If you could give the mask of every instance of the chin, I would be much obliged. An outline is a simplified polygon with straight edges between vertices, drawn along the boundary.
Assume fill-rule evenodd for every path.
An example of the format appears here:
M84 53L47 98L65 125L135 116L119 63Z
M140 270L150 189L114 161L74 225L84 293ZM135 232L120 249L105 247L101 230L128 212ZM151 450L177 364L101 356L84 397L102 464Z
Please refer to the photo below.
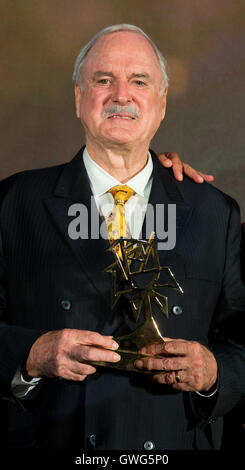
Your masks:
M135 133L132 131L121 129L115 129L115 128L103 134L105 135L103 136L105 140L113 142L120 144L125 144L135 141Z

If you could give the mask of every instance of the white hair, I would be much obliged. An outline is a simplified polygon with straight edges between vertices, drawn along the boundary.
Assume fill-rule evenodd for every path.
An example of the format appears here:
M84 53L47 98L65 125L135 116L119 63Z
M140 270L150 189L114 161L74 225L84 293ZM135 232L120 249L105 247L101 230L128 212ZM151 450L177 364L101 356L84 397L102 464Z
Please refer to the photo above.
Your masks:
M104 28L95 35L80 51L76 59L74 66L73 77L73 81L79 85L82 89L82 68L84 64L86 57L88 53L94 45L97 40L103 36L116 32L123 31L131 31L139 34L146 38L151 45L157 57L159 64L160 69L162 76L162 88L161 93L168 85L168 78L166 70L166 61L164 57L155 44L146 34L143 30L136 26L128 24L119 24Z

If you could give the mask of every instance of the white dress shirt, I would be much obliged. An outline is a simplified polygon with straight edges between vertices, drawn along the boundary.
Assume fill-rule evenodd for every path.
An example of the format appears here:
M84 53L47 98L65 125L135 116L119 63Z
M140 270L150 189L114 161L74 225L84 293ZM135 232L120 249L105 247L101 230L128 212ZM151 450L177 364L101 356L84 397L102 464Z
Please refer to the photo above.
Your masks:
M131 196L129 200L125 204L125 219L132 238L138 239L141 238L141 231L152 184L152 177L153 165L151 156L148 152L148 160L146 165L140 172L125 183L126 184L135 191L135 195ZM83 155L84 164L88 175L92 192L99 212L107 219L111 212L114 204L113 196L107 191L115 186L124 184L114 178L96 163L89 155L87 149L85 148Z

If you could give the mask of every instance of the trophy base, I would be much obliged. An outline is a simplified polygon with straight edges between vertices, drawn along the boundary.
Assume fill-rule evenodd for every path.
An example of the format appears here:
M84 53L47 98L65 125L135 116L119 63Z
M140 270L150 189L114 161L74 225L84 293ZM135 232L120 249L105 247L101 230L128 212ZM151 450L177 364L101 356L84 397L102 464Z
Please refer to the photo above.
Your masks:
M119 348L114 352L119 353L121 357L120 361L115 363L99 361L90 361L89 364L109 368L118 369L116 370L132 371L140 373L148 374L152 375L160 372L156 370L149 370L151 371L137 369L134 365L134 361L147 357L162 358L162 356L147 354L143 354L138 351L145 346L155 343L164 342L164 340L156 324L153 319L150 319L145 322L138 328L131 333L114 339L119 345Z
M142 354L132 351L128 351L120 349L119 348L116 352L121 355L121 359L119 362L115 363L99 361L90 361L89 364L123 371L128 371L135 372L143 374L153 375L160 372L159 370L141 370L137 368L134 366L134 362L139 359L147 357L162 358L162 356L154 356L146 354Z

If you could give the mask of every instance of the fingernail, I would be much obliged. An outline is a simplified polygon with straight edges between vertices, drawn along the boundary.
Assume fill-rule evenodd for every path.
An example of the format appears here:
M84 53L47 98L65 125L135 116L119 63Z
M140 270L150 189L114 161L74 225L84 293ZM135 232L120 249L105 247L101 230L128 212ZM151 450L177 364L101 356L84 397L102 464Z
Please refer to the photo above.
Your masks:
M204 180L204 178L200 176L197 177L197 178L199 182L203 182Z
M143 361L139 360L138 359L135 363L136 367L141 368L143 368Z
M113 342L112 349L117 349L119 346L116 342Z
M140 349L140 353L143 354L147 353L146 352L146 348L144 347Z
M117 354L114 354L113 357L114 362L115 361L119 361L121 358L121 356Z

